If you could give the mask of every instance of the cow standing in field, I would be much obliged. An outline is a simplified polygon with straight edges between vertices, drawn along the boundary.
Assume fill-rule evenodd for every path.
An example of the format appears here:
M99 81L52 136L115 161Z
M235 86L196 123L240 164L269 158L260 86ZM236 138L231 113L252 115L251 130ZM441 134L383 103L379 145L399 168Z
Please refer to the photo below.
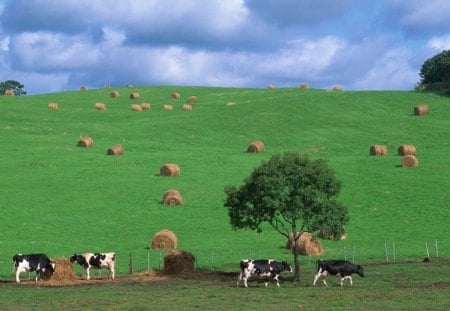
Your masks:
M323 283L328 287L327 283L325 279L328 274L334 275L340 274L341 278L340 286L343 287L343 283L345 279L350 279L350 286L354 286L353 285L351 274L356 273L362 277L364 277L364 273L362 265L355 265L347 261L343 260L318 260L317 265L317 272L313 282L313 286L315 286L318 280L322 275L323 279Z
M42 280L42 276L48 269L52 274L55 270L55 263L50 260L47 255L43 254L16 254L13 258L13 262L16 279L16 283L20 283L20 273L27 272L36 271L35 281Z
M77 262L86 271L87 275L87 280L90 280L90 269L93 268L98 269L107 268L110 272L110 276L114 281L115 275L115 253L84 253L86 254L79 255L75 254L69 258L71 263Z
M242 260L240 263L240 274L237 282L237 286L239 286L240 281L244 279L244 286L248 287L247 281L250 276L255 275L265 279L265 285L267 288L268 284L269 278L273 278L276 282L278 287L280 287L279 282L279 276L282 271L292 272L292 268L290 266L286 261L279 262L274 260Z

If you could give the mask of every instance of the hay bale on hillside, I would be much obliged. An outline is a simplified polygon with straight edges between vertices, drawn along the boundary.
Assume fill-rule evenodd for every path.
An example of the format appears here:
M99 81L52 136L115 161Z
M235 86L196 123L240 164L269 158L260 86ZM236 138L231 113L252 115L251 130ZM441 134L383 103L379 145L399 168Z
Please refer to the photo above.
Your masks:
M107 150L107 155L123 155L124 153L124 149L121 144L116 144Z
M411 155L416 155L416 148L412 145L405 144L398 147L398 155L402 156Z
M131 110L134 111L142 111L142 109L141 105L137 104L133 104L131 107Z
M181 98L179 93L175 92L173 93L171 93L171 98L177 100L179 100Z
M109 94L111 96L109 97L116 98L120 97L120 93L118 91L114 91Z
M417 167L419 163L418 159L413 155L407 155L402 158L401 166L404 167Z
M186 111L192 111L192 105L188 104L183 104L182 109Z
M141 109L144 110L150 110L151 108L151 104L149 103L142 103L141 105Z
M95 110L99 110L103 111L106 110L106 105L103 103L96 103L94 107Z
M187 102L193 104L191 103L196 103L198 102L198 98L195 96L191 96L189 97Z
M81 137L79 141L77 142L77 146L80 147L86 147L84 148L92 147L94 143L92 138L90 137Z
M171 231L167 229L163 229L155 234L152 239L150 247L152 249L160 249L171 250L176 249L177 245L177 238L175 234Z
M164 106L164 110L173 110L173 105L171 105L165 104Z
M177 190L173 189L169 189L164 193L162 203L165 205L171 205L169 206L178 205L183 205L183 200L180 193Z
M86 86L81 86L80 89L80 91L87 91L88 89L88 87Z
M163 176L179 176L180 174L180 169L178 165L171 163L167 163L160 167L160 175Z
M130 94L130 99L140 99L140 94L136 92L134 92Z
M342 87L340 86L334 86L332 90L335 91L342 91Z
M387 154L387 147L384 145L372 145L370 148L369 154L372 155L381 155L386 156Z
M299 249L299 254L304 255L310 255L315 256L322 255L324 251L319 239L313 237L311 233L307 232L297 232L295 237L299 237L295 243L294 235L290 232L286 245L292 252L296 243Z
M59 107L57 103L48 103L48 109L53 110L57 110Z
M300 83L299 87L302 89L308 89L309 87L308 83L303 82L301 83Z
M68 282L75 281L77 278L74 270L73 265L67 258L63 257L64 258L60 258L52 259L52 260L55 264L55 270L52 276L51 277L51 281L54 282Z
M418 105L414 107L414 114L416 115L420 115L418 116L422 115L430 113L429 112L429 107L430 106L422 104L424 105Z
M9 96L15 96L15 93L13 89L7 89L4 91L4 95Z
M191 253L181 250L173 250L166 255L164 259L164 272L170 274L193 273L195 270L195 257Z
M254 141L248 146L247 151L247 153L259 153L264 151L265 149L265 148L264 144L260 141Z

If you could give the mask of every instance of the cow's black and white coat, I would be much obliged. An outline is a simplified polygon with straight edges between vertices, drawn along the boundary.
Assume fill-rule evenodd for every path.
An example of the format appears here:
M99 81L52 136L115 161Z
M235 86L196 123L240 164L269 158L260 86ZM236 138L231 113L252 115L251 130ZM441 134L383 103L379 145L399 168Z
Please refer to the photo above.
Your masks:
M291 266L285 261L280 262L273 260L251 260L247 259L240 262L240 274L237 282L237 286L239 286L240 281L244 279L244 286L248 287L247 281L249 277L254 275L265 279L265 286L267 287L269 280L269 278L273 278L276 282L279 288L279 276L282 271L292 272Z
M328 274L330 274L334 276L340 274L341 278L340 286L343 287L344 279L350 279L350 286L353 286L352 278L351 276L354 272L364 278L364 273L362 265L355 265L347 261L343 260L318 260L317 265L317 272L314 278L313 285L314 287L320 277L323 277L323 283L328 286L325 279Z
M87 280L90 280L91 276L90 275L90 270L93 268L98 269L107 268L110 272L110 276L113 280L115 277L115 253L86 253L79 255L75 254L69 258L71 263L77 262L86 272L87 276Z
M47 255L43 254L15 254L13 258L14 271L16 276L16 282L20 284L20 273L25 272L29 272L36 271L36 275L35 280L38 281L38 279L42 280L42 276L48 269L52 273L54 272L56 267L55 263L50 260Z

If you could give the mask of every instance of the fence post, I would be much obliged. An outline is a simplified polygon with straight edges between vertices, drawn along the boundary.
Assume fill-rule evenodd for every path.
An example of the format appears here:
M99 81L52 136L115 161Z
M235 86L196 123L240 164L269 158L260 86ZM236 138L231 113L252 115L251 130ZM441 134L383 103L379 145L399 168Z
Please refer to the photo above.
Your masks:
M129 268L129 274L132 275L133 273L134 268L133 265L133 259L132 254L130 251L130 255Z
M387 242L385 241L384 247L385 245L385 250L386 262L389 262L388 254L387 247Z
M210 270L213 271L214 271L214 250L212 250L211 255L211 261Z
M395 245L395 241L393 241L393 262L397 261L396 260L396 256Z
M436 238L435 242L436 256L438 259L439 255L438 248L438 242Z
M425 243L427 255L427 258L430 258L428 245L426 241Z
M147 257L147 270L148 272L151 268L150 257L150 250L148 250Z

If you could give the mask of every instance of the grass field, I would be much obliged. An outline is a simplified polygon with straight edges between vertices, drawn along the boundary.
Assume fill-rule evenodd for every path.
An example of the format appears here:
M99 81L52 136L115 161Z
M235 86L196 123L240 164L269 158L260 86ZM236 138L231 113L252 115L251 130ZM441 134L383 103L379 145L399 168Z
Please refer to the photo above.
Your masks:
M178 237L178 248L191 252L197 257L197 269L236 272L238 260L248 257L267 257L292 261L292 256L285 247L285 240L267 226L261 235L247 230L231 231L226 210L223 206L225 185L240 185L253 169L274 154L297 149L315 158L325 158L343 184L339 200L348 206L351 218L347 228L348 238L344 241L322 241L326 252L323 258L349 258L361 263L383 260L387 249L390 262L403 259L420 260L427 255L426 244L432 257L436 254L436 242L440 257L448 258L450 253L449 231L450 167L450 98L433 94L400 91L342 92L295 88L275 89L252 89L160 86L90 90L17 97L0 96L1 137L0 169L3 175L0 181L1 197L0 280L12 280L11 259L14 254L43 252L54 258L89 251L116 251L119 275L128 272L129 254L133 254L136 272L160 267L161 253L147 250L153 234L165 228L172 230ZM414 144L420 164L417 168L401 168L397 148L403 144ZM169 188L179 189L184 201L183 207L162 206L162 194ZM179 177L159 177L159 168L166 163L177 163L182 171ZM246 148L254 139L264 141L265 153L247 155ZM385 144L388 149L388 156L368 156L372 144ZM106 150L115 144L122 144L125 150L124 156L106 156ZM95 145L90 148L75 147L80 136L92 136ZM413 107L419 104L429 104L430 113L420 117L413 115ZM181 106L191 94L199 98L191 111L182 111ZM150 111L132 112L131 103L151 102ZM93 109L96 102L104 102L108 108L103 112ZM130 92L140 92L141 100L129 100ZM59 110L48 110L49 102L58 102ZM179 101L169 98L174 90L182 95ZM174 111L163 110L163 104L174 104ZM108 97L113 90L120 91L120 98ZM302 267L309 262L309 258L302 258Z

